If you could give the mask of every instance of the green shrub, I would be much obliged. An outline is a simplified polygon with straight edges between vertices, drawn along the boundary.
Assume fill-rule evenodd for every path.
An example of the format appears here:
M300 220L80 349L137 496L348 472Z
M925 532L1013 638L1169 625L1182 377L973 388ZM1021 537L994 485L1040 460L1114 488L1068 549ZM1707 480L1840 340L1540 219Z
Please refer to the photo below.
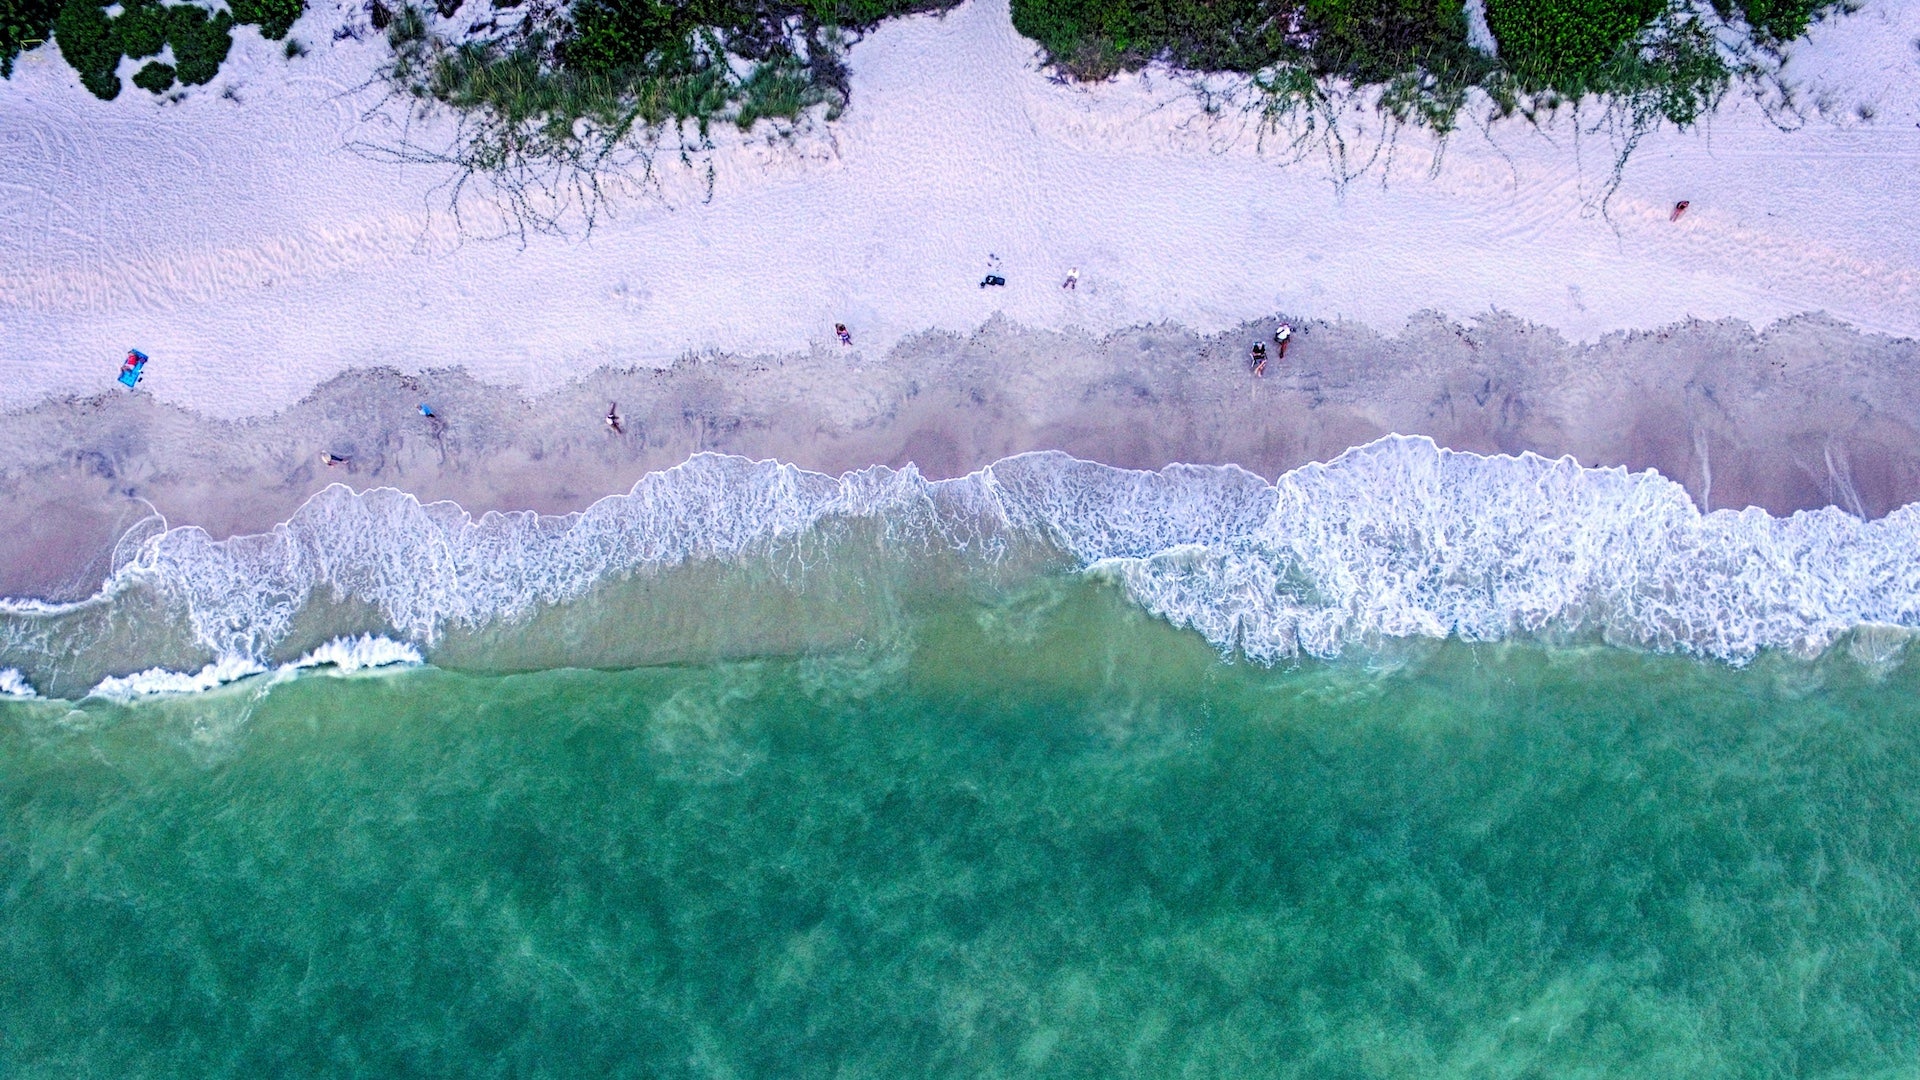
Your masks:
M1098 77L1159 59L1189 70L1252 73L1283 64L1299 65L1320 74L1339 75L1363 82L1384 82L1409 71L1453 71L1478 66L1478 57L1466 44L1466 22L1458 0L1160 0L1149 4L1131 0L1013 0L1014 28L1039 43L1056 62L1077 76Z
M10 78L14 60L23 49L36 47L50 38L60 7L58 0L0 0L0 78Z
M166 9L168 16L168 40L171 44L179 81L185 85L203 85L213 79L227 56L232 45L231 30L233 19L226 11L210 15L206 9L191 5L169 5Z
M1592 88L1603 70L1617 61L1666 9L1665 0L1486 0L1486 16L1489 28L1499 44L1501 59L1529 89L1553 89L1573 96Z
M146 64L135 73L131 80L135 86L147 90L156 95L161 95L173 86L175 79L175 67L164 63L154 61Z
M52 32L63 56L79 75L83 85L98 97L110 100L121 90L116 70L123 55L138 59L157 55L170 44L176 65L147 64L136 78L136 84L159 94L171 86L174 79L185 85L204 85L215 77L231 49L235 15L191 4L163 5L156 0L124 0L121 14L109 19L100 0L67 0L53 20ZM247 21L258 21L267 37L281 37L302 9L303 0L234 0ZM0 4L19 4L24 0L0 0Z
M117 30L100 5L90 0L67 0L56 20L53 34L63 56L78 74L84 87L104 101L116 98L122 86L115 72L122 54Z
M845 104L848 72L841 58L842 31L867 26L891 14L946 9L959 0L574 0L565 18L536 21L494 40L452 45L430 34L419 9L407 4L394 13L387 34L395 58L386 75L401 92L422 104L443 103L462 115L460 143L451 154L428 153L429 160L449 160L473 171L524 179L549 166L592 170L630 131L692 121L704 136L710 121L729 117L745 128L762 118L794 118L808 108L825 103L829 119Z
M304 11L304 0L228 0L234 21L239 24L249 24L258 26L263 36L269 40L281 40Z
M1714 8L1723 18L1737 13L1748 25L1759 39L1767 44L1779 44L1801 36L1817 17L1842 5L1836 0L1720 0L1715 0Z
M114 25L119 33L121 49L128 56L136 59L158 55L166 44L169 21L167 10L154 0L128 0L121 15L114 19Z

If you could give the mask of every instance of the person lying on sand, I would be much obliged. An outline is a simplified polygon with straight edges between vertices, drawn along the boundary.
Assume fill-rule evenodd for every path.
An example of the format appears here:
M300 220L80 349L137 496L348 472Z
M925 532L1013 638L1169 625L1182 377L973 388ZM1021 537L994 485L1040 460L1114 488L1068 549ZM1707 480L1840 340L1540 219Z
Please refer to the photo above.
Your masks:
M617 403L610 403L609 409L604 418L606 425L613 434L618 435L624 434L622 424L617 411Z
M1078 272L1077 267L1070 269L1067 274L1062 286L1066 290L1077 291Z
M324 451L319 455L324 465L330 468L349 464L351 459Z
M1266 348L1263 343L1256 343L1251 347L1252 373L1257 376L1263 376L1268 358Z

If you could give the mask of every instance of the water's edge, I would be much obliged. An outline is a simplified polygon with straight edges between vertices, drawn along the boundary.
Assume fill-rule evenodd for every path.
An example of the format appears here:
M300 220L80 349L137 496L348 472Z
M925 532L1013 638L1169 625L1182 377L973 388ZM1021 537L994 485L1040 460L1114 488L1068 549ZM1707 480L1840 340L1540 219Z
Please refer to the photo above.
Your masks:
M127 534L103 589L79 603L0 600L0 689L76 693L78 678L102 695L188 689L289 662L324 645L350 657L354 639L383 656L430 657L451 639L520 626L622 581L690 567L754 567L746 592L770 584L785 592L783 620L799 608L872 604L935 564L962 575L1080 571L1117 583L1136 604L1228 652L1266 665L1295 656L1331 657L1389 639L1413 637L1588 639L1743 664L1764 649L1815 655L1858 626L1920 627L1920 512L1909 505L1873 522L1833 508L1774 517L1760 510L1700 512L1680 485L1654 472L1583 468L1570 458L1489 456L1443 449L1425 437L1390 436L1269 482L1238 467L1177 465L1153 473L1121 469L1049 452L1018 455L958 479L928 480L915 469L870 468L834 477L775 462L706 454L644 477L629 491L567 516L491 512L475 517L451 502L425 503L394 489L326 488L270 533L215 540L205 530L151 520ZM743 617L738 608L706 602L698 582L673 595L681 625Z

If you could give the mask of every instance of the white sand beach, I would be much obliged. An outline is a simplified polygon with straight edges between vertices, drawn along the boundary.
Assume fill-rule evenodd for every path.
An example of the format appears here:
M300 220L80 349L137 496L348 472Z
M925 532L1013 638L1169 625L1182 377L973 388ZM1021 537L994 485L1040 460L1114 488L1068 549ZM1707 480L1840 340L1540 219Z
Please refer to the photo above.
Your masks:
M347 5L316 4L293 31L313 52L292 62L246 29L217 82L172 104L130 88L110 104L90 97L51 48L25 53L0 103L0 410L108 388L122 350L138 346L155 358L143 391L216 417L277 411L340 371L379 364L410 372L460 366L480 380L541 392L602 367L662 366L689 354L770 355L832 343L833 322L851 326L858 356L875 363L906 336L930 330L970 333L997 314L1037 331L1079 328L1095 334L1166 320L1205 334L1266 316L1355 320L1390 333L1422 309L1466 320L1495 310L1552 327L1574 341L1696 317L1767 321L1818 310L1870 332L1920 334L1920 230L1910 229L1920 145L1920 5L1874 0L1795 45L1786 69L1807 114L1788 131L1750 99L1734 98L1697 130L1648 136L1601 214L1614 151L1605 131L1565 113L1539 129L1518 118L1454 134L1436 165L1429 136L1401 131L1389 159L1341 186L1320 154L1296 159L1238 115L1203 116L1190 89L1157 71L1088 87L1050 82L999 0L972 0L949 14L888 24L852 49L853 103L841 121L784 140L717 132L718 149L687 167L667 165L659 191L621 196L589 236L462 241L444 202L445 169L376 162L347 145L401 139L367 83L385 48ZM1347 138L1358 148L1379 133L1369 113L1355 112ZM976 287L989 269L1008 278L1005 290ZM1070 267L1081 272L1077 291L1059 288ZM352 24L365 40L330 40Z

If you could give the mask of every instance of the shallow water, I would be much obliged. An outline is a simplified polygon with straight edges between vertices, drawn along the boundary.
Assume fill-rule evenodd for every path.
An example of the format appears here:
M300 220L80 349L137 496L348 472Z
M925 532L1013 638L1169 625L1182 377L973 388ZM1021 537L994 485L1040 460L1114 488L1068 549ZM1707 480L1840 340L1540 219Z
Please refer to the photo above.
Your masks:
M907 607L892 641L778 659L502 675L429 668L344 679L315 675L132 704L0 703L0 1072L15 1076L357 1074L732 1076L1600 1076L1909 1075L1920 1049L1920 679L1911 666L1764 656L1745 669L1616 649L1408 642L1388 654L1279 668L1223 663L1198 636L1146 617L1112 587L1066 577L986 601L949 599Z

